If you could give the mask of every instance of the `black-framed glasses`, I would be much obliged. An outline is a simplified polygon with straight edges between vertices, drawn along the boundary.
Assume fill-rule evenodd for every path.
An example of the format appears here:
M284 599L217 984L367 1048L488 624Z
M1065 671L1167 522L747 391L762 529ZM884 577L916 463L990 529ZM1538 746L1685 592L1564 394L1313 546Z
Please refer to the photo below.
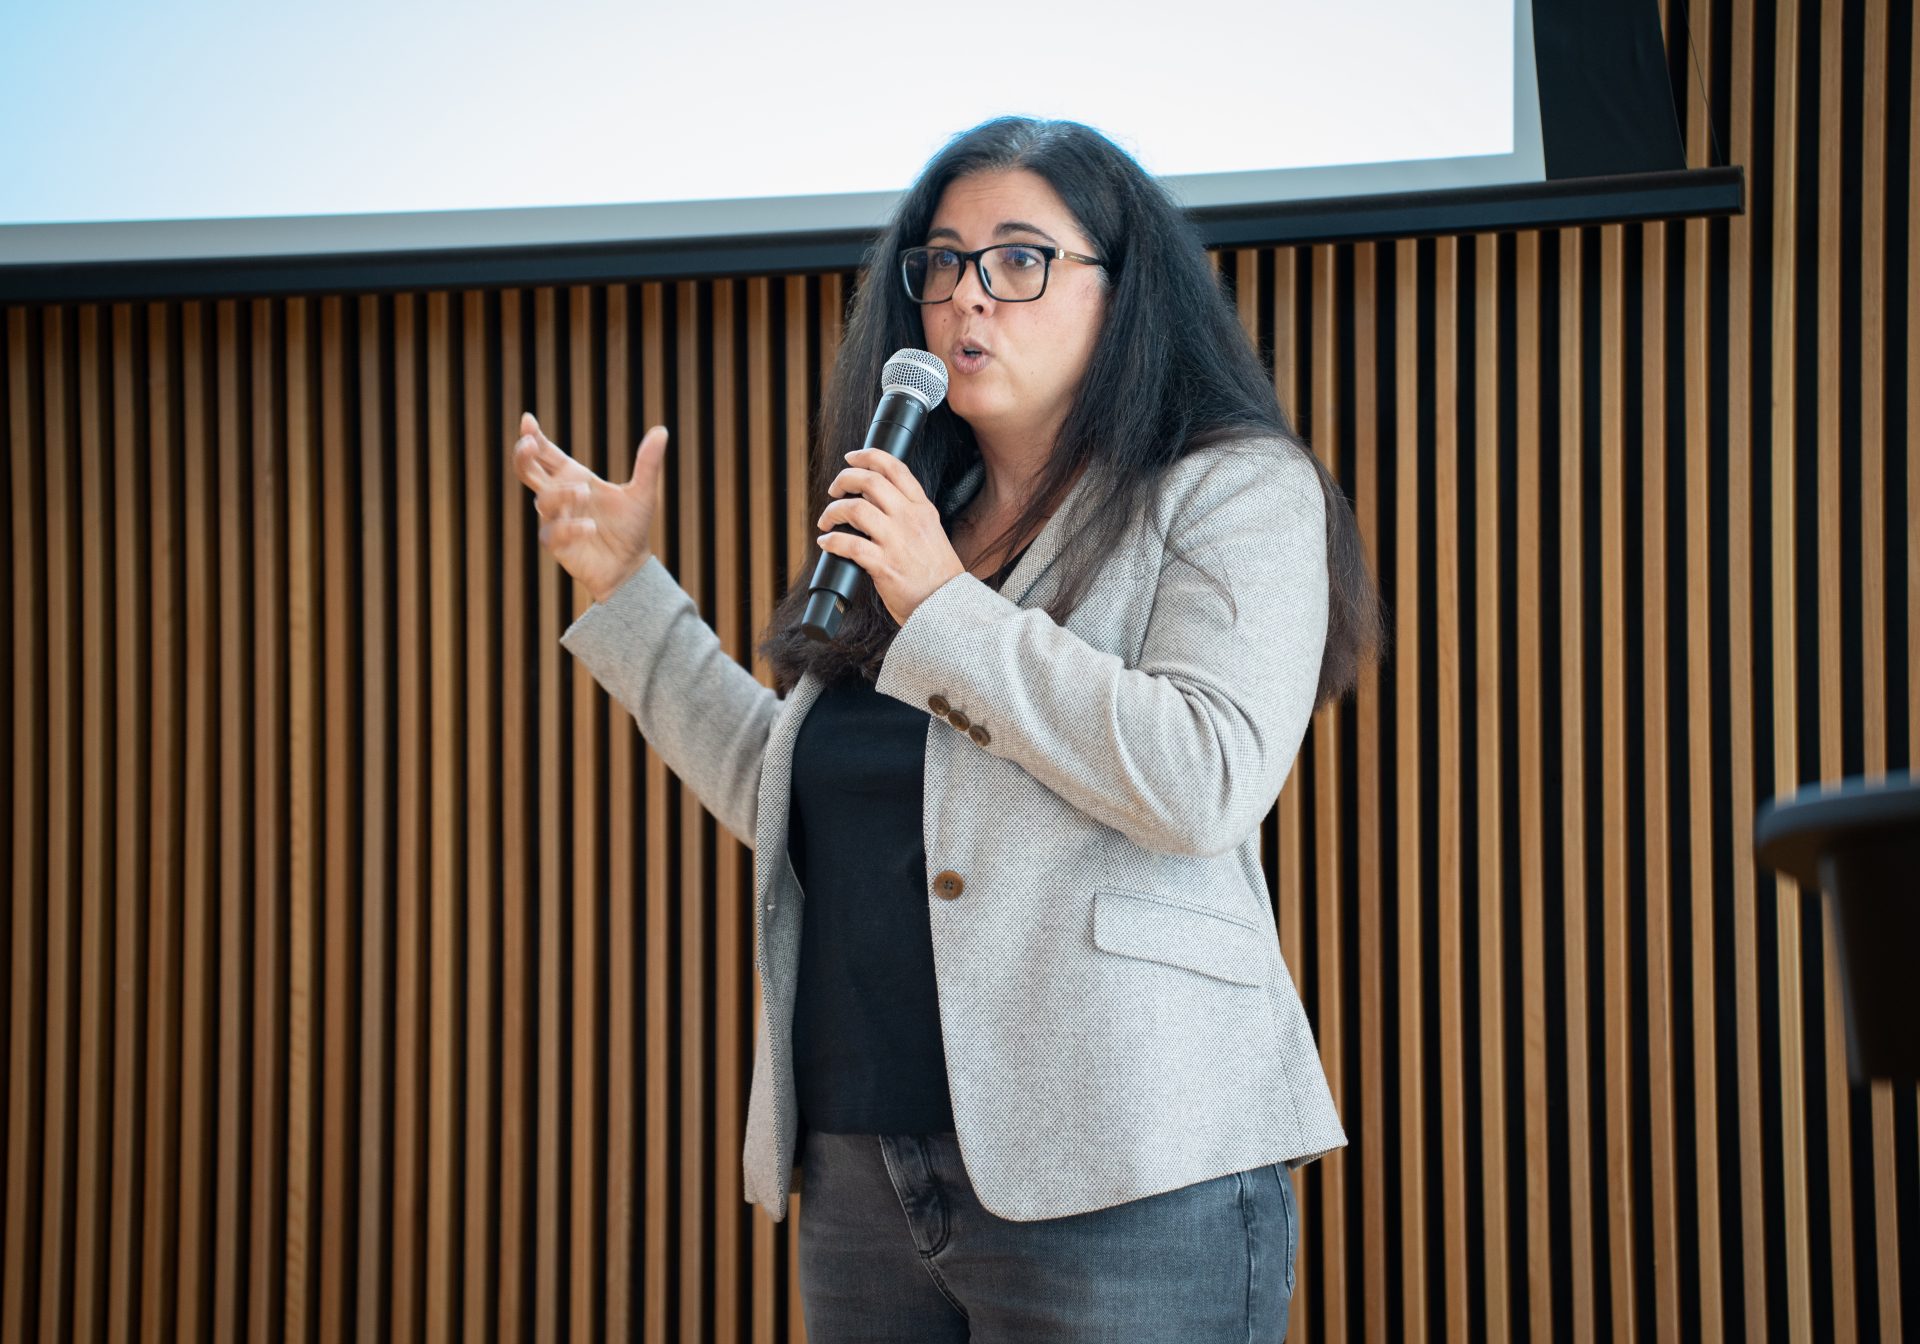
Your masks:
M908 248L900 253L903 281L910 299L921 305L950 301L968 264L976 263L982 285L990 296L1000 302L1030 302L1044 295L1053 260L1067 260L1104 267L1101 259L1067 251L1063 248L1030 243L1002 243L971 251L935 246Z

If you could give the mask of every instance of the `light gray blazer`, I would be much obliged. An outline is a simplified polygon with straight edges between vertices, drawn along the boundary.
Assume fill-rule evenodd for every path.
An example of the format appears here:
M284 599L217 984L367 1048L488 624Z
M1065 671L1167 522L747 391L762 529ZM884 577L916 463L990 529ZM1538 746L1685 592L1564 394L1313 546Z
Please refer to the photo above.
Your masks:
M998 592L968 574L949 581L916 608L889 648L876 689L928 712L923 825L938 998L957 1139L981 1202L996 1215L1023 1222L1093 1210L1281 1160L1303 1161L1345 1144L1308 1021L1280 952L1257 837L1297 753L1313 708L1327 619L1324 505L1315 472L1298 450L1272 441L1205 449L1180 460L1063 628L1042 609L1057 580L1054 561L1087 519L1089 468ZM755 850L756 965L763 989L744 1153L745 1197L781 1220L792 1184L797 1126L791 1031L805 898L787 854L791 756L800 724L822 687L810 673L783 700L734 661L660 562L653 560L568 628L562 642L635 718L641 733L722 824ZM978 465L946 501L950 508L979 487Z

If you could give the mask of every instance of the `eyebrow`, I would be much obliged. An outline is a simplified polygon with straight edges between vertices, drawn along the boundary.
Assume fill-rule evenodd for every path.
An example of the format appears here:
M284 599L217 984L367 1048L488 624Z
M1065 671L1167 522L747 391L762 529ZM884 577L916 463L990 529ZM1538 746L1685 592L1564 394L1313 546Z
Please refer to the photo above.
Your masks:
M1057 246L1057 241L1050 235L1035 225L1022 221L1003 221L994 230L992 235L998 238L1017 233L1027 233L1036 235ZM926 237L930 240L939 236L945 236L960 242L960 234L952 228L943 226L930 229Z

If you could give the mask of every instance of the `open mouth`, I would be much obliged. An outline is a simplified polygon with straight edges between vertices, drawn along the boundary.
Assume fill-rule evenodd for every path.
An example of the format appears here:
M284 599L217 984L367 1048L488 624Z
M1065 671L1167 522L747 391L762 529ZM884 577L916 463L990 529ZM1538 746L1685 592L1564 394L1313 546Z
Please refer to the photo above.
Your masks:
M975 372L984 367L991 357L991 353L981 346L963 342L952 349L950 362L956 372L965 373Z

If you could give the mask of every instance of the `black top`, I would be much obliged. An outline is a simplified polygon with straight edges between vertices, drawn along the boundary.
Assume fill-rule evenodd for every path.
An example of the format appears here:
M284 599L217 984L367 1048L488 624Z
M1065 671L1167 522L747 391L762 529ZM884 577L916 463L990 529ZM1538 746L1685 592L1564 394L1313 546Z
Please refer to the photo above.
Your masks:
M883 695L856 673L825 687L801 724L793 754L788 850L805 896L792 1053L802 1131L861 1134L941 1134L954 1130L936 991L923 832L923 774L930 710ZM1016 556L989 581L997 587L1020 557Z

